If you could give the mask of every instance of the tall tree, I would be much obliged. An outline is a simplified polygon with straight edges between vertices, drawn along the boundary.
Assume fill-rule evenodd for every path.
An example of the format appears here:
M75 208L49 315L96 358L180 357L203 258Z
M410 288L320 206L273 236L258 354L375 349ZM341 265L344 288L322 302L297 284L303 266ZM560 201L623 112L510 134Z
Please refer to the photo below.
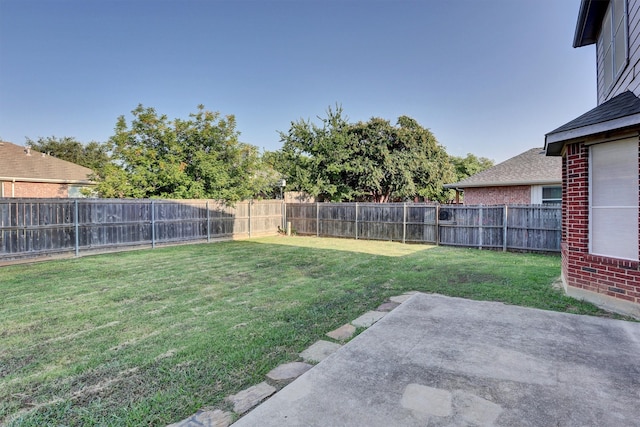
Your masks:
M60 159L72 162L91 169L95 171L102 169L109 161L107 146L103 144L93 141L87 144L83 144L71 137L65 137L59 138L52 136L44 138L42 136L35 141L27 138L26 144L36 151L47 154Z
M456 183L468 177L490 168L494 166L494 161L484 157L478 157L470 153L468 153L466 157L461 157L451 156L449 161L454 165L456 176Z
M321 118L321 127L308 120L300 120L292 123L288 133L280 132L283 148L276 154L280 170L292 184L291 189L302 190L314 195L333 201L350 200L354 198L354 189L348 175L349 161L353 148L352 136L347 118L343 116L342 108L338 106L334 110L329 106L326 118Z
M234 115L221 116L218 112L207 111L201 104L197 112L190 114L187 120L177 119L169 120L166 115L158 115L154 109L140 105L132 111L133 119L129 127L123 115L118 118L114 134L109 141L109 148L114 162L100 171L98 189L101 195L107 197L124 197L145 198L152 197L175 198L212 198L232 202L252 196L255 191L256 173L259 167L259 153L257 147L239 142Z
M432 200L442 200L446 198L441 186L453 177L453 169L445 150L438 143L432 133L410 117L401 116L394 127L389 121L379 118L372 118L367 122L349 123L343 116L341 107L334 109L329 108L326 118L322 119L322 126L317 126L308 121L293 122L288 133L281 132L283 147L278 154L280 171L288 177L297 188L323 198L336 201L363 200L383 202L421 197Z
M360 122L350 128L357 142L357 149L352 159L353 169L358 171L357 192L362 195L370 195L375 202L382 202L419 197L431 200L443 200L444 196L442 186L451 177L453 172L446 153L429 130L424 128L415 120L407 116L400 116L395 127L389 121L379 118L373 118L366 122Z

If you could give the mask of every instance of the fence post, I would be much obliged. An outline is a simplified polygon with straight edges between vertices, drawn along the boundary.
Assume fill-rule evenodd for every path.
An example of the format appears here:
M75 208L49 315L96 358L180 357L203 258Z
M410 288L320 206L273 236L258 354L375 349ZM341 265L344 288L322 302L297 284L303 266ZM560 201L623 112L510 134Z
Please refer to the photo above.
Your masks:
M319 237L319 202L316 202L316 236Z
M504 204L503 225L503 251L506 252L507 250L507 246L508 226L508 206Z
M435 216L435 242L436 246L439 246L440 235L439 230L439 216L440 204L436 205Z
M78 217L79 213L78 204L78 199L75 199L74 207L74 211L75 233L75 256L78 257L79 255L79 221Z
M210 242L210 217L209 200L206 201L207 220L207 227L206 225L207 233L207 242Z
M355 239L358 240L358 202L355 202Z
M403 205L403 228L402 243L404 244L406 241L406 229L407 223L406 219L407 215L407 209L406 202L404 202Z
M252 224L251 212L253 203L253 199L250 199L248 203L248 234L249 238L251 238L252 228L251 226Z
M286 207L286 204L283 198L282 200L281 214L282 218L282 229L285 230L287 229Z
M483 229L482 225L483 221L483 207L484 206L480 205L479 210L479 242L478 240L479 245L479 249L482 250L483 242Z
M154 200L150 200L151 220L151 230L152 244L152 248L155 248L155 205Z

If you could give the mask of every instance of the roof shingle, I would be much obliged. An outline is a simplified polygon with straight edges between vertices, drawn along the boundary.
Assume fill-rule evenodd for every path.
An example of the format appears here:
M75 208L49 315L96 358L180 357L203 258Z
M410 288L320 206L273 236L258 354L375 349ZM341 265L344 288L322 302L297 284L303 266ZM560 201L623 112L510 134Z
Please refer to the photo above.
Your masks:
M633 92L625 91L575 119L545 135L545 149L548 156L561 156L563 148L568 141L595 137L599 135L606 135L612 132L621 132L640 128L640 100Z
M459 188L480 187L526 185L554 184L561 183L562 179L561 158L546 156L543 148L534 148L496 165L491 168L471 176L459 182L445 185L445 188Z
M5 179L24 179L32 181L45 180L52 180L67 183L75 182L88 183L90 182L89 176L94 172L88 168L32 150L31 149L29 155L26 148L7 142L0 142L0 178Z
M554 134L608 121L635 114L640 113L640 98L636 97L632 91L626 91L620 94L565 124L550 132L546 135Z

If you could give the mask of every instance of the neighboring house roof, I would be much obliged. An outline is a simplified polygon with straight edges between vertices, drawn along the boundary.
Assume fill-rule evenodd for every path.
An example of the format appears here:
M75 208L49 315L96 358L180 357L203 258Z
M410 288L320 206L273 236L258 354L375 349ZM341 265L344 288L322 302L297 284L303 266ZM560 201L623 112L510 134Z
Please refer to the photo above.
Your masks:
M445 188L461 188L524 185L556 184L561 183L562 179L561 159L554 157L547 157L543 148L533 148L523 153L456 183L444 185Z
M8 181L12 180L34 182L75 183L87 184L91 183L89 177L93 172L91 169L63 160L20 146L7 142L0 142L0 181Z
M609 3L608 1L598 0L582 0L581 3L574 36L573 48L585 46L596 43L599 32L602 25L602 21Z
M575 119L546 134L545 139L545 148L548 155L555 156L560 155L564 144L568 140L626 128L636 126L640 123L640 98L636 97L631 91L625 91Z

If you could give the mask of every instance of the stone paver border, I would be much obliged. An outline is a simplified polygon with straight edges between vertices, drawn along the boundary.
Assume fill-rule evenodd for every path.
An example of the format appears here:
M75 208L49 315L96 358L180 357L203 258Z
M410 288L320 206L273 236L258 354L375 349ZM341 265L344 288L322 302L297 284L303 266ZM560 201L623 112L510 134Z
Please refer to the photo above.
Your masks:
M356 327L350 324L346 324L332 331L325 334L327 336L337 341L344 341L350 339L354 335L356 331Z
M291 381L301 375L305 372L313 367L312 365L307 363L301 362L292 362L290 363L282 364L277 367L273 369L266 375L269 380L278 382L279 381Z
M293 362L280 365L268 373L266 381L248 388L226 398L225 401L233 405L233 411L238 415L244 414L275 393L279 390L267 381L269 381L280 387L285 383L292 381L313 367L309 364L302 362ZM392 297L381 305L374 311L369 311L351 322L325 334L336 341L343 342L352 338L355 333L357 327L368 328L417 292L407 292L403 294ZM197 426L220 427L227 427L232 424L233 413L217 409L212 411L200 411L185 420L172 424L166 427L193 427ZM343 345L332 342L319 340L300 353L300 357L308 362L320 362L338 349ZM410 390L408 394L405 390L404 403L413 410L415 394ZM420 385L413 385L420 395L425 393ZM443 410L447 406L443 404L436 410ZM427 392L433 393L432 389Z
M228 396L225 400L234 405L233 410L239 414L243 414L255 406L262 401L276 392L276 388L263 381L262 383L241 391L234 395Z
M386 312L374 311L370 311L366 313L355 319L350 323L357 327L368 328L382 318L388 313Z
M342 346L339 344L323 340L319 340L299 354L306 362L314 362L318 363L325 359L340 348Z

